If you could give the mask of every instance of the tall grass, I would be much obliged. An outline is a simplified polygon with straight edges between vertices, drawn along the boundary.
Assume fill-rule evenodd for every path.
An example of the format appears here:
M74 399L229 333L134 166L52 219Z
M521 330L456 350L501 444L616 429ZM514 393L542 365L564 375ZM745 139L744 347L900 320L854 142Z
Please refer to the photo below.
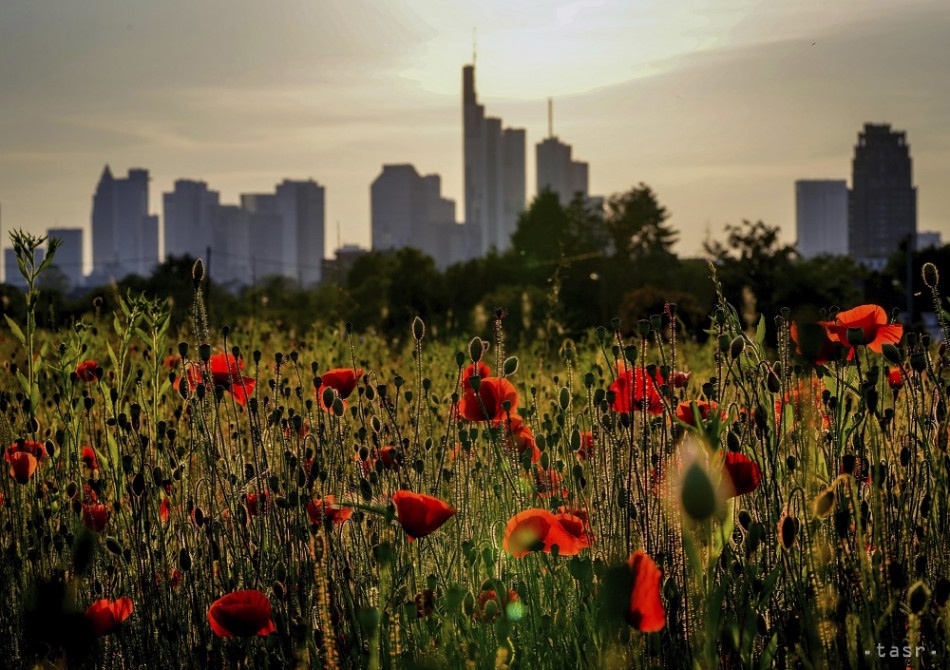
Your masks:
M948 660L948 432L945 346L911 332L879 354L855 341L855 356L815 365L796 354L788 314L777 315L781 342L773 352L763 345L764 327L747 334L733 308L722 300L710 320L710 345L694 345L676 328L675 307L639 322L631 340L614 323L577 342L538 342L518 352L507 349L501 311L491 331L464 343L429 342L421 319L409 324L410 344L399 349L345 326L292 342L269 323L209 324L203 304L201 267L195 268L195 322L180 343L171 331L163 301L123 295L119 314L97 317L55 334L37 332L32 323L8 325L0 382L0 446L12 471L1 476L0 651L10 667L735 668L944 667ZM524 557L504 548L510 519L529 509L562 510L588 523L581 548L535 543ZM209 623L209 607L224 595L250 589L265 594L275 632L219 637ZM464 419L465 372L476 361L513 384L518 396L496 422ZM661 569L662 630L645 632L630 611L639 580L626 561L640 549ZM426 536L410 540L391 498L400 489L438 497L457 512ZM103 635L91 625L90 604L130 598L133 612ZM762 474L747 493L723 484L727 454L743 454ZM36 442L47 452L27 479L13 476L12 455ZM360 370L355 390L346 399L323 380L330 369ZM519 419L528 427L538 452L511 437ZM23 259L43 240L17 236ZM90 382L76 373L86 360L96 360ZM625 391L617 379L637 369L643 371ZM223 376L212 367L222 353L232 356ZM928 268L935 301L941 305L937 276ZM32 295L39 268L26 267ZM340 524L330 517L343 509L353 514ZM701 405L716 402L703 420Z

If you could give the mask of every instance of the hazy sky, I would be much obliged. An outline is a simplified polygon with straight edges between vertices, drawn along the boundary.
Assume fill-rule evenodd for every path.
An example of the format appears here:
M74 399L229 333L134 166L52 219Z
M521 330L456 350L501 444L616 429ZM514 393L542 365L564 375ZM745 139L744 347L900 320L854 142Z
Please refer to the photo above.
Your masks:
M795 241L793 181L804 178L849 178L854 145L864 122L886 122L907 133L918 191L919 230L937 230L950 242L950 3L945 0L478 0L280 0L276 2L241 0L4 0L0 5L0 191L4 247L10 228L89 227L92 195L104 164L123 177L130 166L151 170L151 212L161 214L161 197L179 177L206 181L229 204L243 192L269 192L282 179L314 179L327 188L327 250L332 254L339 241L369 246L369 187L384 163L413 163L421 173L441 173L444 195L454 199L462 217L461 68L472 60L474 27L477 41L477 91L489 114L528 131L528 198L534 193L534 145L547 135L547 97L554 97L554 133L574 147L574 158L590 162L591 193L610 195L644 181L654 189L681 235L679 254L697 254L706 235L722 238L724 225L750 219L782 226L786 240Z

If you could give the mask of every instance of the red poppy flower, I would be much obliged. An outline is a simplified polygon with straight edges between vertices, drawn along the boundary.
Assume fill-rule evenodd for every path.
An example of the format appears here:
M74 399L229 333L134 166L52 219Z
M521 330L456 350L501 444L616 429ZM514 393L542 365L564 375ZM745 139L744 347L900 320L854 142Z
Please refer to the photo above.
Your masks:
M20 439L14 442L9 446L4 454L5 459L9 462L12 462L13 455L17 453L24 452L33 455L36 460L40 462L48 455L45 446L41 443L36 441Z
M673 388L684 388L690 380L692 373L677 370L673 370L670 374L670 383Z
M98 600L91 604L84 613L84 617L92 624L93 630L97 637L105 636L112 632L118 625L129 617L133 610L133 601L126 596L113 601L102 599Z
M90 446L84 446L82 449L81 459L85 468L92 470L98 470L99 468L95 452Z
M205 380L201 366L196 363L186 363L184 376L176 382L177 387L186 382L192 390L200 383L209 383L214 386L220 386L230 393L236 402L242 406L246 404L256 385L256 379L243 376L244 363L242 359L238 359L229 353L219 353L211 356L208 362L208 369L210 373L210 380Z
M457 407L460 416L467 420L475 422L482 421L503 421L518 405L518 396L517 391L513 384L505 378L495 377L489 377L482 380L477 392L468 390L459 401ZM506 410L504 406L505 402L510 403L510 407Z
M796 353L804 357L816 365L822 365L837 358L836 342L829 338L827 330L818 323L803 323L800 327L796 322L792 322L789 333L792 340L796 346Z
M692 408L692 402L682 402L677 405L676 412L676 417L682 422L690 426L696 427L695 415ZM701 421L705 423L714 414L718 411L718 404L714 401L695 401L696 409L700 417ZM724 412L720 412L720 416L723 420L727 417Z
M510 589L500 603L496 591L492 589L487 589L481 591L476 601L476 605L472 614L474 618L485 623L490 623L496 620L501 614L503 609L507 607L509 603L514 602L518 600L518 594L514 589ZM488 604L493 602L493 606Z
M311 524L316 525L322 525L325 518L330 524L341 525L353 515L353 510L347 507L341 507L335 503L335 495L328 495L321 499L317 499L310 501L307 505L307 511Z
M630 555L627 562L632 578L632 583L627 620L630 625L643 632L656 632L662 630L665 625L665 614L660 597L660 587L661 573L654 560L641 550L637 550Z
M566 488L559 488L563 478L557 471L552 468L545 469L538 466L535 470L535 480L536 494L540 497L548 497L558 494L562 496L567 496L568 492Z
M82 508L83 522L86 527L96 532L102 532L110 519L111 513L109 506L101 503L94 503L92 504L83 504Z
M429 589L425 589L422 593L416 595L414 600L417 610L417 614L418 618L423 618L430 615L434 610L434 595L433 591Z
M886 312L882 307L875 305L864 305L839 313L833 321L822 321L818 324L824 327L830 339L849 349L848 360L854 356L854 348L848 339L848 330L853 328L862 330L862 343L875 353L882 353L882 347L884 343L897 344L903 335L903 326L899 324L889 324Z
M762 479L762 472L759 466L746 456L740 453L727 452L724 457L723 468L723 475L720 488L724 497L729 498L744 495L757 489Z
M897 391L903 387L904 382L903 377L903 373L900 367L897 367L888 369L887 374L887 382L892 390Z
M170 518L171 508L170 498L162 498L160 505L160 517L162 522L168 522Z
M567 533L576 539L582 548L589 547L591 538L589 532L589 525L586 511L579 510L577 515L573 510L568 510L563 507L559 507L559 513L554 516Z
M522 557L533 551L543 551L549 554L553 547L557 546L559 555L575 555L588 546L585 535L574 535L563 525L560 518L547 510L535 508L515 514L507 524L502 548L516 558ZM571 530L576 530L576 526L571 523Z
M402 462L401 452L393 445L381 447L379 450L379 454L378 459L382 464L385 469L392 470L397 470L400 466Z
M593 433L590 431L582 431L580 434L580 445L577 451L577 459L583 462L590 459L593 455L594 442Z
M248 514L251 518L259 514L267 512L269 499L266 490L259 493L248 493L246 499L246 506Z
M362 369L344 368L336 368L328 371L321 376L322 386L333 388L339 395L343 399L348 398L355 389L359 380L363 373Z
M608 389L614 392L615 398L611 406L614 412L627 413L633 410L646 411L652 414L661 414L663 410L663 403L657 386L665 383L658 371L654 378L642 367L631 368L622 362L618 362L618 376Z
M536 462L540 460L541 456L541 452L536 443L535 437L529 426L524 423L521 418L517 416L513 416L509 422L505 422L507 434L507 443L510 450L517 453L520 460L526 452L531 454L530 462Z
M35 456L25 451L21 451L10 454L7 460L11 463L10 474L17 483L22 484L26 484L32 477L37 467L38 462Z
M483 362L479 361L478 363L474 363L463 370L462 375L461 384L463 388L463 392L473 391L470 381L470 377L477 376L482 380L491 376L491 368Z
M208 610L208 620L214 633L221 637L241 637L255 635L267 636L277 630L271 618L271 603L264 594L256 590L245 590L231 593L216 600Z
M96 381L99 379L97 371L98 366L98 362L94 360L87 360L78 364L76 371L76 375L81 381L89 383Z
M177 367L180 357L177 355L172 354L167 356L164 360L163 366L169 369L174 369Z
M428 535L436 530L458 511L438 498L405 490L399 490L392 495L392 500L396 507L399 522L409 537L410 541Z
M804 419L809 409L814 412L813 416L822 420L822 425L825 430L831 426L831 417L824 413L821 398L825 387L817 376L812 376L810 385L805 381L801 381L782 398L776 399L774 404L776 424L780 424L785 407L789 407L793 414L793 421L797 423Z

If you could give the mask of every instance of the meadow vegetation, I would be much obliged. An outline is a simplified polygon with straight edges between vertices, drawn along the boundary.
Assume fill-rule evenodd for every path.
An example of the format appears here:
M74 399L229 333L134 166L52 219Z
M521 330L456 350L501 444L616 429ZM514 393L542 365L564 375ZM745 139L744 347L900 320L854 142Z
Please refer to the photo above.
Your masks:
M270 320L247 318L235 323L206 299L203 264L192 267L191 323L176 330L167 301L129 292L109 296L116 309L86 316L55 332L37 329L37 283L48 266L32 266L32 249L43 240L13 235L27 284L24 317L6 319L0 374L0 546L0 651L7 667L191 668L939 668L948 664L950 577L950 485L947 324L939 341L904 327L875 305L846 305L806 320L780 309L750 325L727 299L715 271L709 281L715 301L696 333L688 331L673 302L625 323L617 319L567 338L550 327L511 343L505 310L491 311L483 331L434 339L423 317L406 318L401 342L342 324L291 334ZM921 276L938 315L943 315L938 271L928 263Z

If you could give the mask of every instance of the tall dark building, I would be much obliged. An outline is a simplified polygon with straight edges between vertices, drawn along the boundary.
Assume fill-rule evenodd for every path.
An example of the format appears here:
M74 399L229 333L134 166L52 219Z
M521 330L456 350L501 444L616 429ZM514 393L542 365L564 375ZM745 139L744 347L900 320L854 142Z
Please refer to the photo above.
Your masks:
M863 132L859 133L853 161L853 173L849 212L849 255L865 265L876 268L883 267L890 256L908 241L914 246L917 227L916 189L912 182L912 163L904 131L892 131L890 124L865 124Z
M511 237L517 226L517 221L526 203L526 174L525 170L526 136L524 129L504 128L500 118L486 117L484 105L478 103L475 85L475 65L463 66L463 133L465 212L466 231L471 235L469 243L473 256L481 256L493 248L503 251L510 247Z
M145 276L151 274L158 262L158 216L148 214L149 205L148 196L149 172L143 169L130 169L126 178L114 178L107 165L103 171L93 198L92 221L93 283L106 281L110 278L120 278L133 273Z

